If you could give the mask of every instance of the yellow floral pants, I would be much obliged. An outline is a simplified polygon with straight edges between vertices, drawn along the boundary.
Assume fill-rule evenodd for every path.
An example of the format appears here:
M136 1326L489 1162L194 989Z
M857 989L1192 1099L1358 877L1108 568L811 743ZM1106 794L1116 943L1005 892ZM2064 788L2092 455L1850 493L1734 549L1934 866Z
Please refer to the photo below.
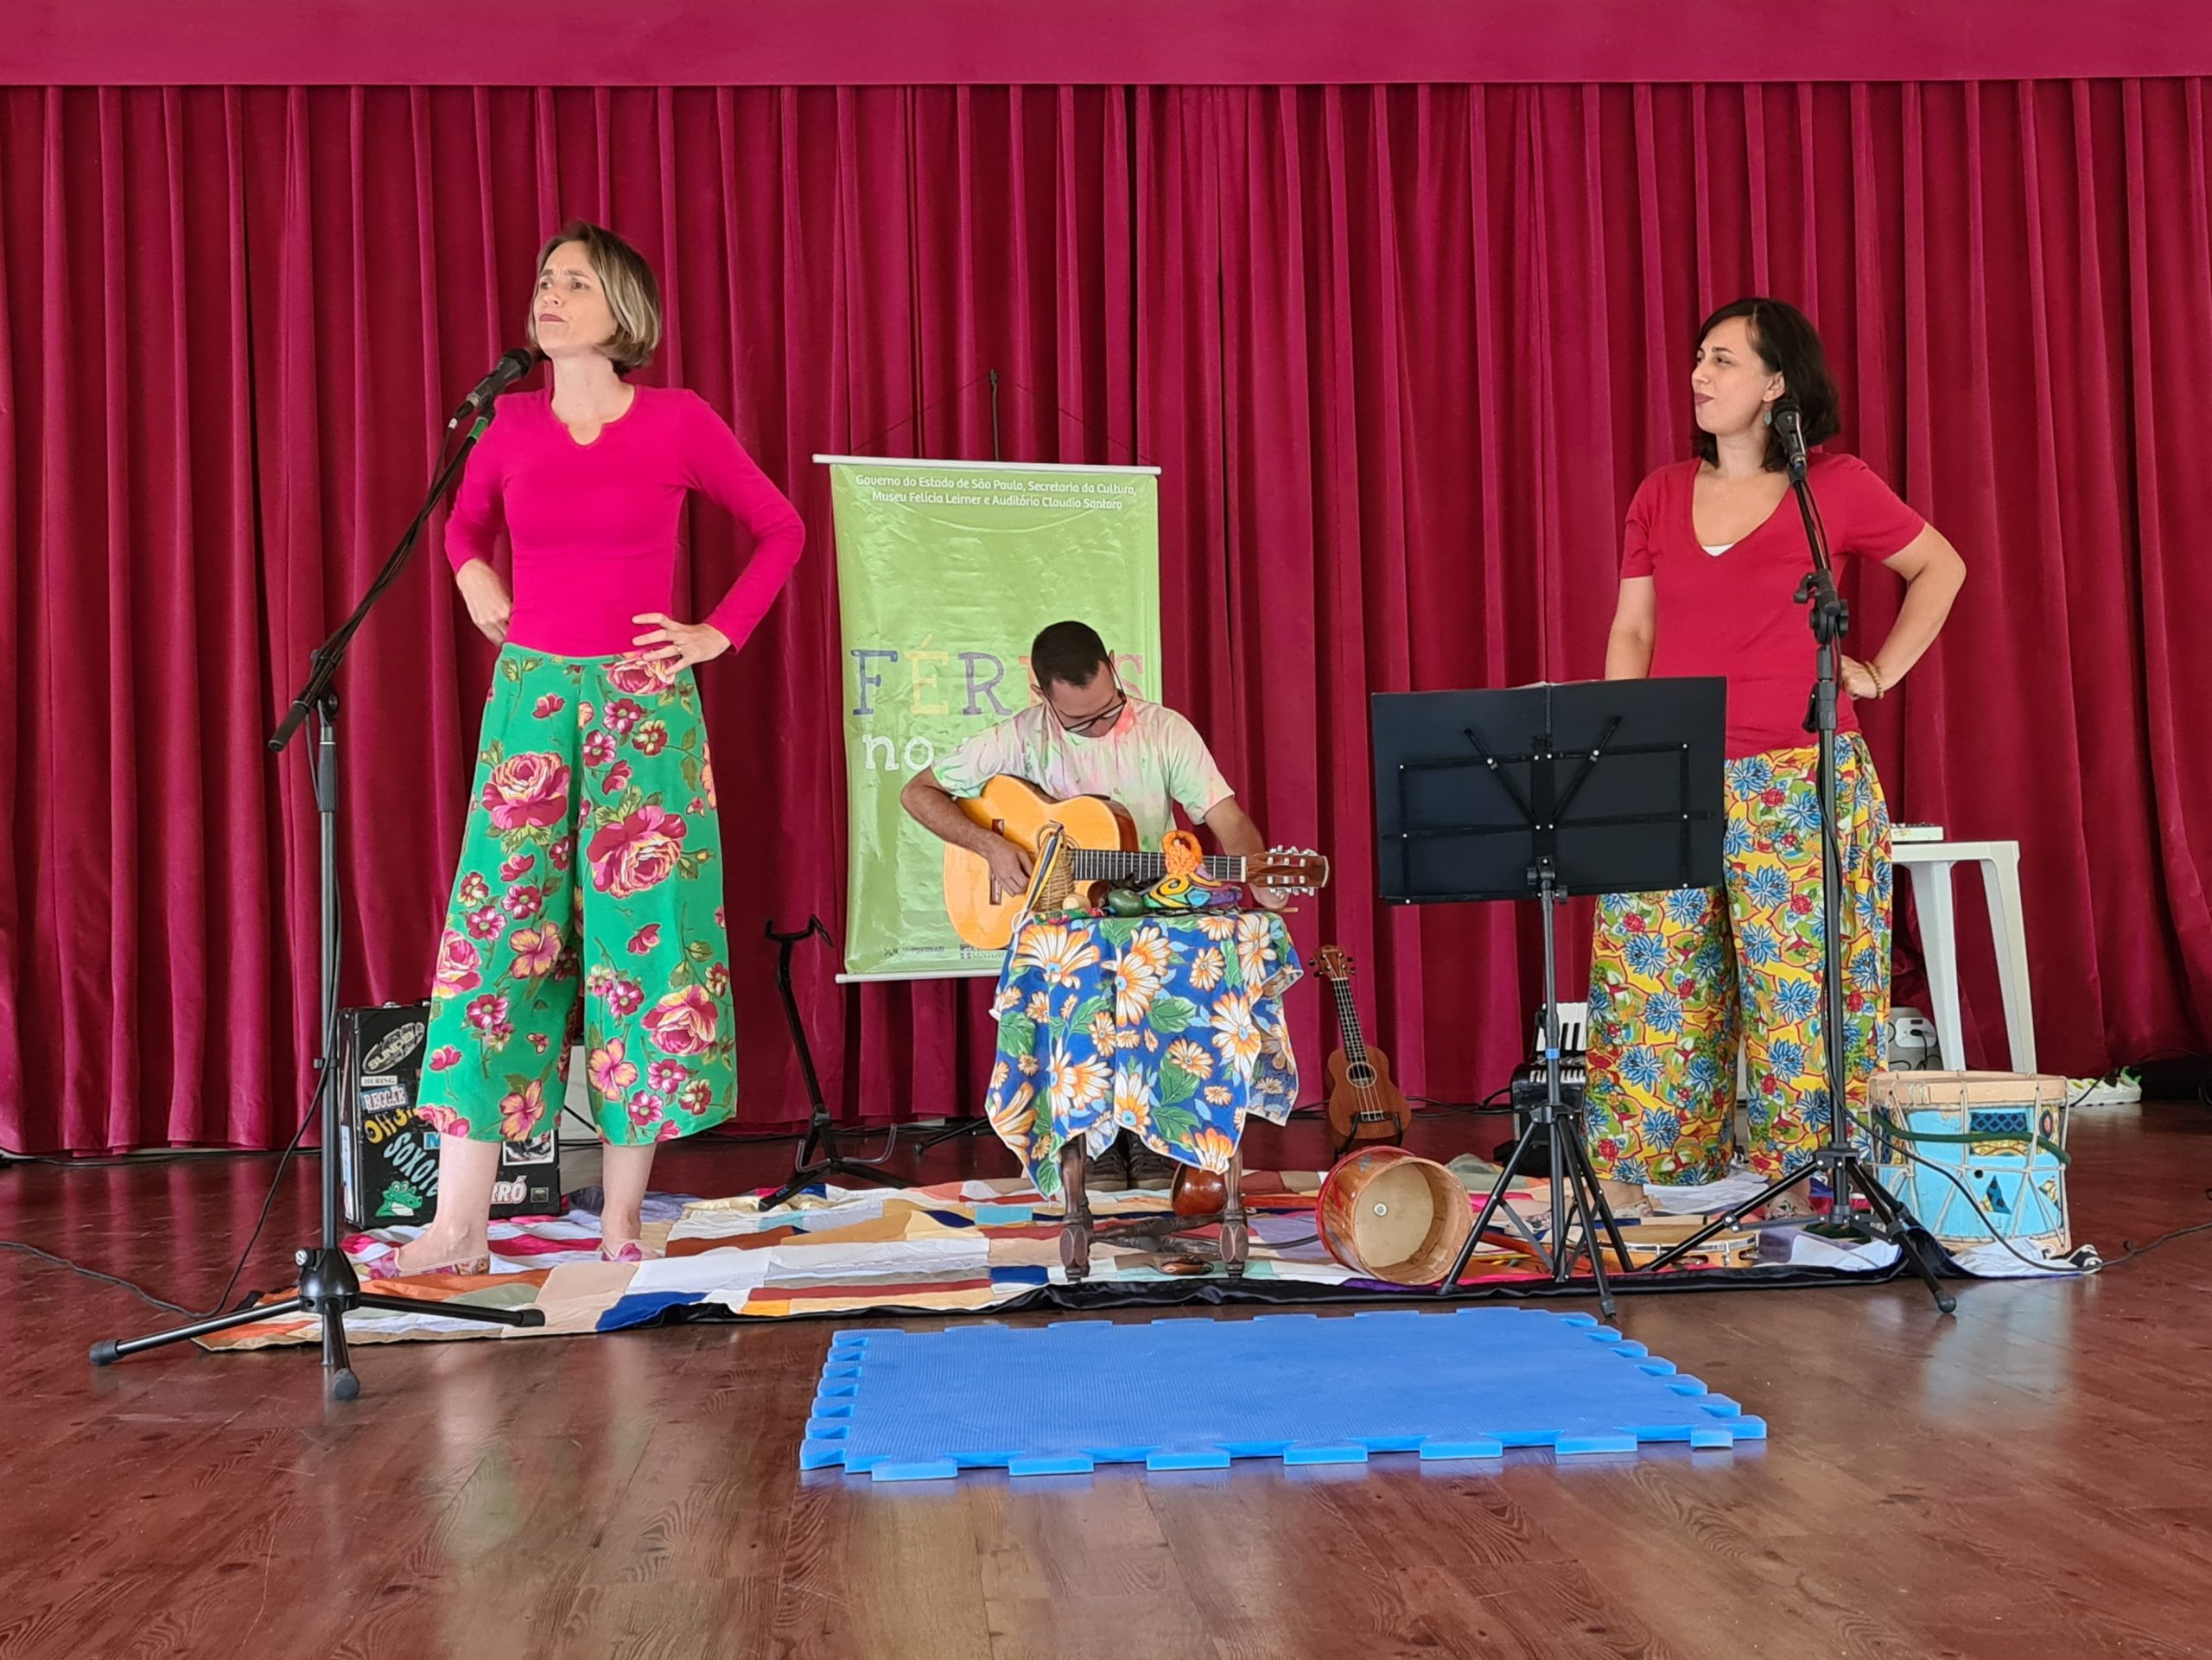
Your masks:
M1822 1030L1823 926L1816 747L1809 746L1733 760L1726 766L1723 887L1604 898L1598 911L1589 998L1587 1118L1592 1161L1600 1177L1668 1186L1706 1183L1727 1173L1739 1034L1750 1075L1748 1164L1770 1180L1802 1166L1825 1138L1827 1114ZM1864 740L1853 733L1839 739L1838 780L1847 1058L1847 1103L1864 1116L1867 1080L1880 1064L1890 985L1891 868L1888 812Z

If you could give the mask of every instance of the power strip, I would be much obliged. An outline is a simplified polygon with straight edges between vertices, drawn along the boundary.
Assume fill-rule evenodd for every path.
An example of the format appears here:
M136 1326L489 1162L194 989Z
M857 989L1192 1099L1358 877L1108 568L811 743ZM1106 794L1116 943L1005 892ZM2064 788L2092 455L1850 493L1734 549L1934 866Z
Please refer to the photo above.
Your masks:
M1936 1070L1942 1064L1938 1033L1934 1022L1919 1010L1908 1007L1892 1009L1888 1027L1886 1065L1891 1070Z

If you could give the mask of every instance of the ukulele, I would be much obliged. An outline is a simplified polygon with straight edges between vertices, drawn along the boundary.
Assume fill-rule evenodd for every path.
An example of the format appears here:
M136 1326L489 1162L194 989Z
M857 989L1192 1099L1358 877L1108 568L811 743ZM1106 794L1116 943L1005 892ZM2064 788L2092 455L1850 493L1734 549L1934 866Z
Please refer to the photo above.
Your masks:
M1181 868L1167 851L1139 851L1135 821L1124 807L1097 795L1056 800L1024 779L1003 775L990 779L977 797L958 804L969 820L1008 839L1030 856L1033 873L1027 892L1006 889L980 855L948 843L944 852L944 888L947 912L960 938L977 949L1005 949L1022 913L1058 912L1090 884L1128 885L1161 881ZM1205 856L1187 874L1209 882L1297 893L1311 893L1328 881L1329 861L1313 852L1276 849L1248 856Z
M1391 1078L1388 1056L1365 1044L1349 984L1354 969L1350 956L1338 946L1328 946L1320 952L1316 970L1329 984L1336 1003L1342 1046L1330 1056L1326 1066L1328 1120L1338 1157L1359 1143L1375 1141L1400 1142L1412 1120L1412 1105Z

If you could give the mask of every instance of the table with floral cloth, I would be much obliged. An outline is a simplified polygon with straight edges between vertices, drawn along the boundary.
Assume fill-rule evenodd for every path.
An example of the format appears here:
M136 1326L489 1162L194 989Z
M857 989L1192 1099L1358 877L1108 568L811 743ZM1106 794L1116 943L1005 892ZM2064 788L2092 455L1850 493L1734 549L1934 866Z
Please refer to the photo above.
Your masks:
M1125 1128L1173 1161L1225 1172L1236 1151L1248 1113L1282 1124L1297 1100L1298 1078L1280 1000L1304 972L1280 916L1255 912L1125 917L1037 916L1024 922L1013 938L993 1008L999 1038L987 1108L988 1120L1045 1196L1059 1193L1058 1151L1071 1135L1085 1135L1096 1156Z

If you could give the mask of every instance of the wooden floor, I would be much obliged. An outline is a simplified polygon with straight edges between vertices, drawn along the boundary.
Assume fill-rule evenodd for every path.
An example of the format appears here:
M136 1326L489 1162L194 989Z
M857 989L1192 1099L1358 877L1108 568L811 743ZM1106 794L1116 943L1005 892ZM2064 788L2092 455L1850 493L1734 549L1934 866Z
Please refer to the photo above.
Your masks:
M1422 1468L1408 1460L1301 1473L1262 1461L1228 1472L1010 1480L995 1474L887 1489L794 1467L828 1326L697 1326L602 1338L357 1349L364 1398L326 1404L315 1358L303 1351L215 1357L181 1346L92 1371L87 1343L170 1323L133 1299L12 1252L1 1252L0 1657L361 1657L367 1660L738 1656L1236 1657L1449 1656L2176 1656L2212 1653L2212 1242L2202 1235L2082 1283L1966 1285L1955 1320L1937 1317L1919 1286L1643 1297L1623 1305L1625 1330L1771 1422L1764 1449ZM133 1168L0 1167L0 1232L141 1279L195 1307L212 1301L271 1173L267 1160L201 1160ZM2103 1248L2212 1216L2212 1112L2177 1106L2080 1117L2074 1133L2076 1231ZM721 1193L769 1178L788 1148L692 1146L664 1159L666 1186ZM251 1283L281 1283L289 1244L311 1232L312 1167L280 1205ZM1255 1131L1258 1162L1311 1163L1314 1130ZM961 1142L935 1156L930 1175L1001 1167L996 1148ZM1436 1151L1484 1145L1493 1136L1455 1119L1421 1127Z

